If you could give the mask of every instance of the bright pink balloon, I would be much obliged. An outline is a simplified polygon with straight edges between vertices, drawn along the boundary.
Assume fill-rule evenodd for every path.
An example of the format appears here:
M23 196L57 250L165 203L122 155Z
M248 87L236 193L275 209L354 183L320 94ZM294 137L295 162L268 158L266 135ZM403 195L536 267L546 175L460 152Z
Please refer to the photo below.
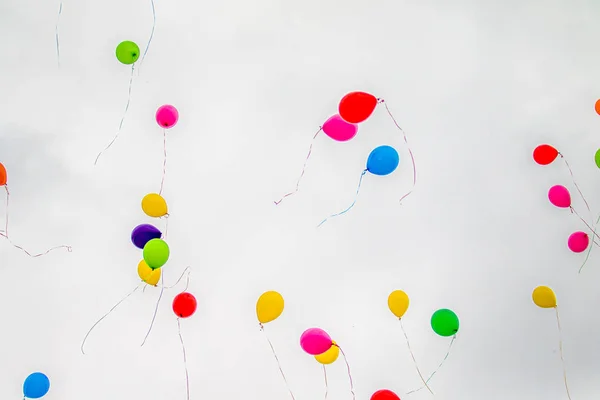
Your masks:
M328 119L323 125L322 129L329 137L335 140L340 142L347 141L355 137L358 131L358 125L344 121L338 114L336 114Z
M156 120L159 125L163 128L168 129L174 127L178 121L179 117L178 110L174 106L170 105L164 105L159 107L156 113Z
M318 355L324 353L331 348L333 343L331 338L326 332L321 329L317 328L310 328L305 331L301 336L300 341L301 346L304 351L311 355Z
M590 240L588 234L584 232L578 231L571 234L568 240L568 246L570 250L576 253L580 253L586 250L590 244Z
M548 193L548 197L551 203L556 206L562 208L569 208L571 205L571 197L568 189L563 186L559 185L554 185L556 186L551 187Z

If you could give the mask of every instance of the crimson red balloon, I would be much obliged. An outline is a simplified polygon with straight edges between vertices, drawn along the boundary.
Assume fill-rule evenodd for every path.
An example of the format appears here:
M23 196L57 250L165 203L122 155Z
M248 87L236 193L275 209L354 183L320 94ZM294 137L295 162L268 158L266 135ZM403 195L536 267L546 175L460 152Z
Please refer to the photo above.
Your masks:
M197 302L195 297L190 293L186 292L182 292L175 297L173 301L173 310L176 315L181 318L187 318L194 314L196 310L197 306Z
M369 93L356 91L346 94L341 100L339 104L338 111L339 115L348 123L359 123L365 121L373 112L377 104L377 98L370 94Z
M551 163L556 159L559 154L558 150L551 146L547 144L543 144L536 147L533 153L533 157L535 162L541 165L547 165Z
M371 400L400 400L399 396L398 396L393 392L389 390L385 389L384 390L380 390L375 392L371 397Z

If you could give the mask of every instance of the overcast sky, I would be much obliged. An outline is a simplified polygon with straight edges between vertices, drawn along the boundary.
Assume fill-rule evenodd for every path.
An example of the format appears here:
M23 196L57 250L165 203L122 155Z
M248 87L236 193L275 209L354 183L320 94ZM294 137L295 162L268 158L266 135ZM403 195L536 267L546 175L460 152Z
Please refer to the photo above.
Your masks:
M153 116L161 104L174 104L180 111L180 123L168 132L168 160L164 194L170 208L168 239L172 256L163 269L166 284L171 286L187 265L191 267L189 290L199 300L196 315L180 323L187 351L191 399L290 399L255 314L255 300L266 290L278 290L287 301L283 316L266 326L296 400L324 399L322 367L299 347L300 334L309 327L325 328L347 353L358 400L367 400L376 389L393 389L403 400L431 398L427 391L404 395L421 386L397 320L387 309L387 295L396 288L406 291L412 302L403 322L422 371L428 376L442 360L450 340L432 333L430 315L441 307L455 310L462 326L445 365L429 383L439 400L565 399L555 311L536 308L530 297L537 285L551 285L558 297L568 378L573 400L600 397L600 328L594 308L599 304L600 249L595 249L581 275L577 272L585 256L568 251L567 236L586 227L570 211L554 208L546 198L549 187L560 183L571 189L576 210L591 220L561 160L545 168L535 164L530 155L536 144L551 143L565 155L596 217L600 211L594 152L600 147L600 121L593 104L600 95L599 6L595 0L474 1L311 0L292 2L270 0L201 2L156 0L156 30L145 61L133 79L131 103L120 137L94 167L94 158L115 134L125 106L131 69L115 60L115 46L127 39L145 49L153 23L151 0L64 1L60 21L60 69L57 64L55 29L60 1L6 0L0 1L0 160L9 171L11 239L36 253L61 244L73 246L33 259L1 240L0 399L20 399L24 377L37 370L48 374L52 386L46 400L186 399L183 358L171 301L186 284L165 291L152 334L141 348L160 289L135 293L91 333L83 356L78 348L90 326L139 283L136 269L142 253L130 243L130 231L140 223L165 224L144 215L139 204L145 194L159 190L162 164L162 133ZM398 199L412 187L412 172L406 144L381 105L352 141L338 144L323 135L317 139L299 193L276 207L272 202L293 189L315 130L336 111L342 95L361 89L384 99L406 132L417 163L418 181L414 193L399 206ZM386 143L400 152L400 166L385 178L366 174L355 209L316 228L321 219L350 205L370 150ZM348 378L342 359L328 368L329 400L351 400Z

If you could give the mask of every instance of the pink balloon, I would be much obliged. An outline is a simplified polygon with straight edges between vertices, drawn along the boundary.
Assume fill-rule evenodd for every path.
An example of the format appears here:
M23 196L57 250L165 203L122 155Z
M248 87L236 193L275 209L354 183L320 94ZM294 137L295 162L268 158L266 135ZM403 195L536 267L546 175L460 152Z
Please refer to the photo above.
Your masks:
M331 348L333 343L331 338L326 332L321 329L317 328L310 328L305 331L301 336L300 341L301 346L304 351L311 355L318 355L324 353Z
M358 131L358 125L344 121L338 114L336 114L328 119L323 125L322 129L329 137L337 141L347 141L355 137Z
M584 251L588 248L590 241L588 234L584 232L578 231L571 234L568 240L568 246L570 250L576 253L580 253Z
M178 110L174 106L170 105L164 105L159 107L156 113L156 120L159 125L163 128L168 129L174 127L178 121L179 117Z
M554 185L556 186L551 187L548 193L548 197L551 203L556 206L562 208L569 208L571 205L571 197L568 189L563 186L559 185Z

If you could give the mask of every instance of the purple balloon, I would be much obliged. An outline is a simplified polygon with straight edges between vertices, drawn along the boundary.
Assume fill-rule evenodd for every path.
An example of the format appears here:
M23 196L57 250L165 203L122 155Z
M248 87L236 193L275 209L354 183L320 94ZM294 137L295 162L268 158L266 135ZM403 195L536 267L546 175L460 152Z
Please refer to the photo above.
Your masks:
M162 232L158 229L152 225L148 224L142 224L134 228L131 235L131 239L134 245L139 248L143 249L147 242L153 239L158 239L162 237Z

